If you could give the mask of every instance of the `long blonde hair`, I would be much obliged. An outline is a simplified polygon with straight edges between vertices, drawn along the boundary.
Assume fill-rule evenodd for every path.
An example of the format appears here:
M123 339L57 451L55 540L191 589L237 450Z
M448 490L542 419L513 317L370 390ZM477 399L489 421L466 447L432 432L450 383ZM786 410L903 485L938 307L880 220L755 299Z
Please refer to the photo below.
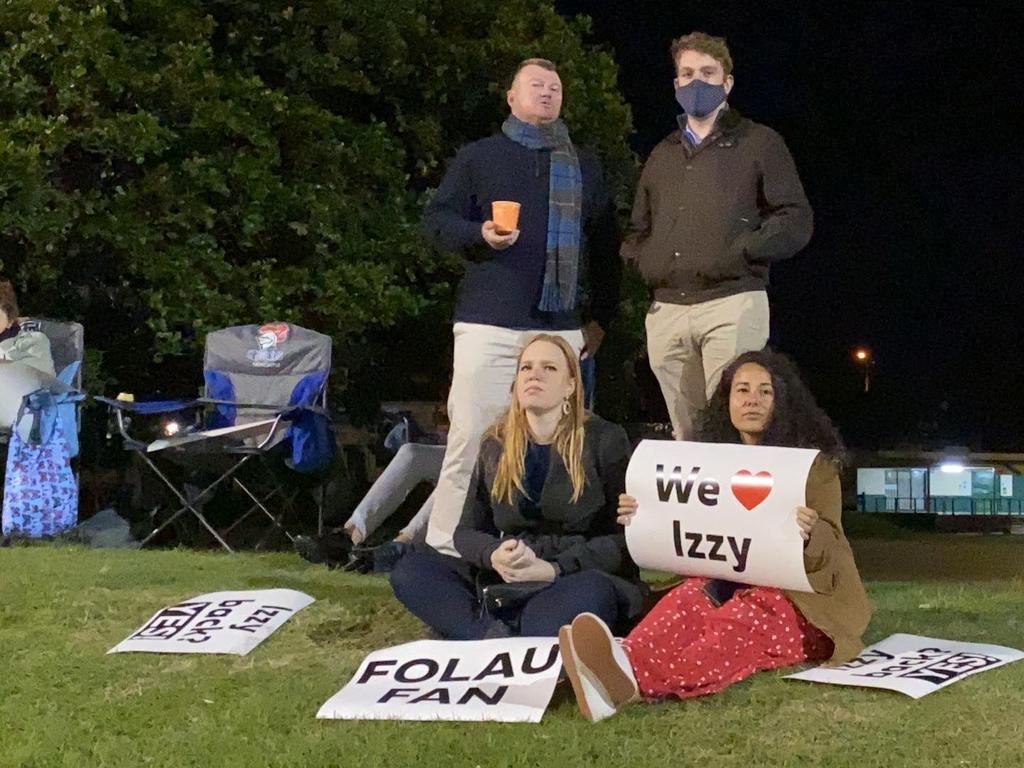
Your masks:
M556 427L552 442L565 466L573 487L571 501L576 502L582 493L585 481L582 459L584 435L584 424L590 414L585 409L579 361L572 348L562 337L549 334L537 334L525 345L516 358L516 383L522 358L527 348L538 341L548 342L558 347L565 357L570 375L575 383L574 391L567 399L569 413L563 413ZM515 381L512 388L510 407L485 434L494 437L501 443L502 448L491 494L493 499L512 504L515 489L526 496L523 480L529 431L525 410L518 401L517 389Z

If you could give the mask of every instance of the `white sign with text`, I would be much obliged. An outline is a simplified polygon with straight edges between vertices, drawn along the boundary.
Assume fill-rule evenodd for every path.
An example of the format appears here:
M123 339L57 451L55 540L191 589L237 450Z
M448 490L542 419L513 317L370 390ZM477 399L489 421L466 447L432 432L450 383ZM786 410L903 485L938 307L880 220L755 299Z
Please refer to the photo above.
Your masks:
M626 475L626 492L637 499L639 509L625 530L627 546L635 562L642 567L686 575L812 592L803 564L803 541L796 519L797 507L805 504L806 481L817 450L657 440L643 440L632 455Z
M298 611L315 601L303 592L287 589L268 589L252 591L228 591L204 594L165 608L158 612L142 627L108 652L198 653L246 655L268 637Z
M820 667L787 676L792 679L841 685L882 688L899 692L916 699L977 673L994 669L1024 658L1024 652L1003 646L951 641L904 634L896 634L867 648L855 659L839 667Z
M474 641L418 641L374 652L367 656L350 682L322 706L316 716L321 719L368 719L524 722L536 723L540 721L553 693L561 667L558 642L555 638L522 637Z

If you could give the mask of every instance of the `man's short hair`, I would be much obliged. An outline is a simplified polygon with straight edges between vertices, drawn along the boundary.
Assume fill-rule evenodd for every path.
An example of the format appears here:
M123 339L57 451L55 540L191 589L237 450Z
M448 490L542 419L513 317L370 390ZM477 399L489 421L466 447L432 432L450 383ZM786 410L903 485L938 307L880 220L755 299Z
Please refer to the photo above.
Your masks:
M556 65L550 60L542 58L528 58L519 63L508 83L508 87L511 88L518 74L527 66L537 66L546 70L557 73Z
M674 70L678 68L678 59L680 54L685 51L692 50L712 57L720 63L726 76L731 75L733 68L733 62L725 39L721 37L716 37L700 31L696 31L676 39L672 43L670 51Z
M15 291L11 282L0 278L0 308L7 316L8 321L12 323L16 321L19 316L19 310Z

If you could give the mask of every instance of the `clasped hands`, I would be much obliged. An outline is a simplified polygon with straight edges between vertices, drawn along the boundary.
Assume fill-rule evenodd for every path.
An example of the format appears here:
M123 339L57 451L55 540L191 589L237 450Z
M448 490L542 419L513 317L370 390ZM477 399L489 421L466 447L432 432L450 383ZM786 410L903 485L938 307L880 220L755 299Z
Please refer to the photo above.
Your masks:
M819 514L811 508L799 506L796 511L796 519L802 537L805 542L809 540L811 531L819 519ZM635 498L627 494L620 494L617 511L617 522L624 526L628 525L637 511L638 503Z
M491 554L491 564L493 568L506 583L532 581L554 581L557 575L555 568L551 563L537 557L533 550L521 540L509 539L502 542L496 550Z

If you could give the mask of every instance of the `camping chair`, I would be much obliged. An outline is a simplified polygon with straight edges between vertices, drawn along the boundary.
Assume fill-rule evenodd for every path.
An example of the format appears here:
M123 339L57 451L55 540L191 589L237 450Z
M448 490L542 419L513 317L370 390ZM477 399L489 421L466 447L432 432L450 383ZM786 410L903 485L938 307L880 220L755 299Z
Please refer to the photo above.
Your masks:
M240 523L254 514L262 514L290 539L294 538L282 523L290 502L271 463L283 453L286 468L310 475L328 466L334 451L334 438L326 412L326 392L331 363L331 339L326 336L294 325L275 323L226 328L207 335L204 360L205 397L187 401L134 402L97 397L109 407L125 445L159 478L180 505L142 540L143 546L189 511L226 551L233 551L226 538ZM252 504L226 529L218 531L203 513L200 505L225 484L239 490ZM168 429L166 439L145 441L129 433L129 416L186 414L196 418L192 427L183 427L176 421L167 423L178 427L177 433ZM191 471L215 468L216 478L193 494L174 482L164 461ZM258 486L268 484L242 474L241 469L254 460L266 469L262 479L271 481L269 490ZM322 526L324 495L322 482L314 500L318 508L318 525ZM284 508L275 514L269 506L276 498ZM159 508L150 512L154 525Z
M19 324L23 330L42 332L49 341L55 369L59 381L76 392L81 392L82 374L82 366L84 358L84 329L80 323L61 321L43 318L19 318ZM76 403L61 407L61 415L72 458L78 454L78 434L81 423L80 406ZM11 428L0 427L0 462L6 458L6 449L11 437ZM74 429L69 428L73 422Z
M10 427L0 427L0 499L2 499L7 480L6 471L8 452L14 430L19 428L23 440L27 440L30 430L34 441L42 433L51 432L53 419L60 421L67 450L66 457L71 460L78 455L81 420L81 402L84 398L81 392L82 366L84 355L84 330L82 324L42 318L19 318L19 325L25 330L41 332L48 338L57 377L56 381L24 396L18 420ZM67 513L77 515L77 493L78 473L76 469L69 477L75 484L74 499L68 503ZM50 425L40 429L43 423Z

